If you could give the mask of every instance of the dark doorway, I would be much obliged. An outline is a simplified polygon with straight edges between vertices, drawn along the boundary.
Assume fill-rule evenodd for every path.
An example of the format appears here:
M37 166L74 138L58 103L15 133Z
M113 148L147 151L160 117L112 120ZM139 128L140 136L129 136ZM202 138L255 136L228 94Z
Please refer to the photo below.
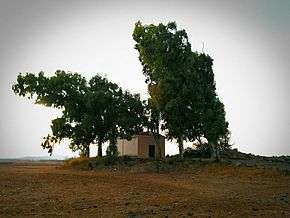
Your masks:
M154 158L155 156L155 145L149 145L149 156L150 158Z

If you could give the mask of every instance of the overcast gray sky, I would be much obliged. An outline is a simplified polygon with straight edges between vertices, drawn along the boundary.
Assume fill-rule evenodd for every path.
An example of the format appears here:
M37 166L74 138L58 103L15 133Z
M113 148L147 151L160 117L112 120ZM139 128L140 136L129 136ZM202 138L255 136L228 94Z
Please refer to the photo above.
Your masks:
M50 121L60 113L56 110L33 104L33 102L14 95L11 88L19 72L29 72L36 73L43 71L50 75L58 69L81 73L88 78L99 72L129 91L139 93L146 99L146 86L132 36L134 25L140 19L144 24L176 21L179 28L187 30L193 50L201 51L204 41L206 51L214 60L214 69L218 95L224 103L235 147L244 152L266 155L290 155L290 97L289 93L290 71L290 1L251 0L245 1L144 1L98 1L0 0L0 99L1 103L0 124L0 158L39 155L48 155L39 145L43 136L50 132ZM57 155L72 155L65 142L53 152ZM169 141L166 145L166 153L172 154L177 152L177 146Z

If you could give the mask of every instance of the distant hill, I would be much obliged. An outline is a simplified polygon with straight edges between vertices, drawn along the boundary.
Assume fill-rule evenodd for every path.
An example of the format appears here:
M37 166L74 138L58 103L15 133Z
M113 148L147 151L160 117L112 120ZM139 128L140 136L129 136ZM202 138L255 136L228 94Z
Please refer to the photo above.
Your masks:
M54 155L56 156L27 156L16 158L0 158L0 163L6 163L23 162L37 162L54 161L62 161L70 157L66 156Z
M25 160L35 161L46 160L63 160L69 158L68 156L64 156L57 155L53 156L26 156L18 158L16 158L14 159Z

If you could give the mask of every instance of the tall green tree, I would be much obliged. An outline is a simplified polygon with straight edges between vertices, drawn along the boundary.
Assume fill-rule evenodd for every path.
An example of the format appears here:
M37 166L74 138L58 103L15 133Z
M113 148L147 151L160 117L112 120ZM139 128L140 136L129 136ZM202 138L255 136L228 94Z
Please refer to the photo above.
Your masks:
M212 157L219 160L218 145L221 139L226 137L229 131L228 128L228 123L225 118L225 113L224 104L220 100L217 95L216 90L216 82L215 84L213 69L212 71L213 60L210 56L203 54L198 54L193 54L193 59L195 62L194 67L194 71L197 72L197 77L198 85L196 85L197 90L197 94L195 99L198 104L197 110L199 115L198 117L199 121L197 130L200 137L206 138L211 148L212 152Z
M176 139L178 143L179 151L181 158L183 155L183 141L193 141L200 137L205 137L212 145L214 151L215 149L215 144L220 136L224 135L227 128L227 124L225 117L224 107L217 97L212 66L212 59L206 55L191 51L191 47L185 30L178 30L175 23L171 22L166 25L161 24L157 25L144 25L140 22L136 22L133 37L136 43L135 47L139 53L139 59L143 67L143 72L150 87L154 87L154 92L149 92L151 98L155 99L155 104L159 111L163 120L162 128L166 133L168 139Z
M185 84L187 78L183 74L189 67L191 50L185 30L178 31L176 27L175 23L170 23L166 26L162 24L156 25L142 25L139 21L135 26L133 37L136 42L135 48L139 51L139 58L143 67L143 72L146 77L146 81L152 89L148 91L152 99L154 99L155 107L160 111L164 124L162 125L162 129L167 131L166 135L168 139L176 139L179 145L180 155L183 156L183 141L188 139L185 133L188 128L185 124L190 123L189 117L185 113L187 109L185 103L186 100L182 94L183 84Z

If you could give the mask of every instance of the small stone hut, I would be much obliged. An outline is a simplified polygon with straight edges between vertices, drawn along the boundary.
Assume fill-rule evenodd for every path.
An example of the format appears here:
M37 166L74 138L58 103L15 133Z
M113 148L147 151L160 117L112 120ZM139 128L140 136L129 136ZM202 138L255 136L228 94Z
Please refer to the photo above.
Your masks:
M117 146L120 157L121 156L127 155L128 156L133 156L143 158L155 158L157 155L157 146L153 136L152 133L148 132L143 132L139 134L134 136L131 140L122 139L118 139L117 142ZM165 157L165 137L161 135L159 135L159 143L161 150L161 157Z

